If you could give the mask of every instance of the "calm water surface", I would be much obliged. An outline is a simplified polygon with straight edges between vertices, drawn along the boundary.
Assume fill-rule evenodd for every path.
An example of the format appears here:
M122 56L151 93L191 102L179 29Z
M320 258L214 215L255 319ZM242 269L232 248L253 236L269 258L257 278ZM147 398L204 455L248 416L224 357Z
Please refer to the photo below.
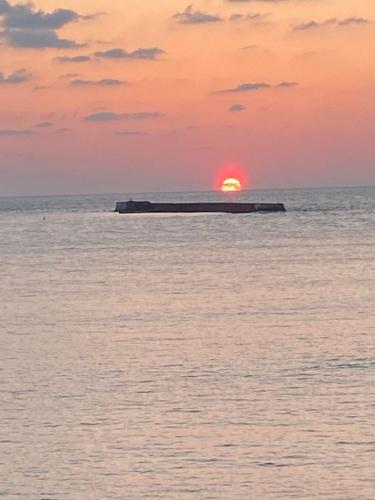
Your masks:
M236 198L243 201L284 201L289 211L285 214L118 215L111 212L116 201L130 196L0 198L0 497L30 499L301 499L314 498L352 500L375 499L375 188L243 192ZM221 199L216 193L180 194L132 196L136 199L187 201Z

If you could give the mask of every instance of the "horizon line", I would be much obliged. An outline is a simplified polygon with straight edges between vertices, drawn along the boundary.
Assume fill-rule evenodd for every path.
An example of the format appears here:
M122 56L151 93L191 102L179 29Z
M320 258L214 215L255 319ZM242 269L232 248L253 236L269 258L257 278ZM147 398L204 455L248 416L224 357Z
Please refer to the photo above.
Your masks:
M70 196L74 197L87 196L125 195L136 195L145 194L149 195L154 194L177 194L200 193L219 193L223 194L222 191L215 189L210 189L208 190L198 190L176 191L140 191L106 192L74 193L62 193L28 194L0 194L0 198L21 198L44 197L66 197ZM301 190L320 190L325 189L329 190L334 189L375 188L375 184L365 185L359 184L357 185L351 185L311 186L278 187L242 189L244 190L229 193L230 194L237 194L255 191L278 191ZM228 193L223 193L227 195Z

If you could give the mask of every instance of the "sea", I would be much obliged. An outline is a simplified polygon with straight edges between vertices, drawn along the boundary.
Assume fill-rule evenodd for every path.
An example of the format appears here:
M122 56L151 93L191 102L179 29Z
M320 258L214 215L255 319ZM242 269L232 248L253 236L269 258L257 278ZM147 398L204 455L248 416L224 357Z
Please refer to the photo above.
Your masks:
M0 198L0 498L35 500L136 499L296 499L365 500L375 499L375 187L246 191L225 197L229 201L285 202L287 213L251 214L118 214L113 212L116 201L137 200L164 201L223 201L223 193L162 193Z

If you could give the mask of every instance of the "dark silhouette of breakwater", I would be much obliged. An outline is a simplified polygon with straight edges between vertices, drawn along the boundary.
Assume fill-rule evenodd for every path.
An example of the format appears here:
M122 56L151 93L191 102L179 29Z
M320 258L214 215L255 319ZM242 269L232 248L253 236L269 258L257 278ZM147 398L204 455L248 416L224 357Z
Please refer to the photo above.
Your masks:
M135 201L131 200L126 202L117 202L115 211L121 214L138 213L188 213L211 212L240 213L255 213L278 212L286 212L284 204L280 203L256 203L214 202L177 203L155 203L147 201Z

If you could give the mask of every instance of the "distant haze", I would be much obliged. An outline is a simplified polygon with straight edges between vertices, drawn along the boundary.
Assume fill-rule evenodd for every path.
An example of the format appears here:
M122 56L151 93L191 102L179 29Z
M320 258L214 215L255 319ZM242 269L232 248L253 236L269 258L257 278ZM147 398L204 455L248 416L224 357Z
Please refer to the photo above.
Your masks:
M374 131L375 115L374 0L309 0L262 1L198 0L194 3L178 0L156 0L143 2L108 0L39 0L33 3L0 0L1 45L0 78L0 195L20 194L214 190L219 173L232 165L242 171L247 183L244 188L353 185L375 184L375 150Z

